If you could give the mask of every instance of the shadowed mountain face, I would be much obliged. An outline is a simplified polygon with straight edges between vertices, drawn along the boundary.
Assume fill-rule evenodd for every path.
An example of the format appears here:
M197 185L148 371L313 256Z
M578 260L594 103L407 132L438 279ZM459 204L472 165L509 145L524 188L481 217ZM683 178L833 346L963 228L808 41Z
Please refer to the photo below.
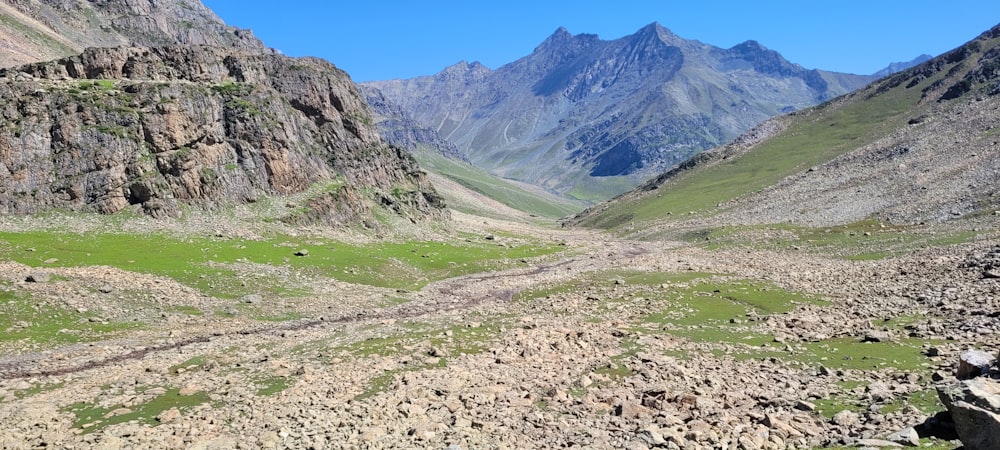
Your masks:
M493 71L477 63L458 63L433 76L366 83L397 104L422 126L435 129L477 165L504 176L582 198L599 199L621 191L705 149L724 143L764 120L780 113L807 107L851 91L871 82L875 78L804 69L751 40L727 50L678 37L658 24L651 24L633 35L607 42L594 35L574 35L560 28L527 56Z

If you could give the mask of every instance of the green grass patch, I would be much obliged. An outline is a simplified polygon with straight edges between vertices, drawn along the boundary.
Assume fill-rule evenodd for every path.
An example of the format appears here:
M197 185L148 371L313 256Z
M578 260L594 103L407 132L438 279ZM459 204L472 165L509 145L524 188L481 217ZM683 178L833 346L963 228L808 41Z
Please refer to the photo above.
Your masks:
M203 355L199 355L191 358L181 363L168 368L168 372L175 375L184 372L197 371L209 361L207 357Z
M674 286L664 291L647 293L652 296L660 295L670 300L671 306L663 311L649 315L646 320L652 323L673 325L678 327L723 328L733 324L733 320L739 321L746 320L748 313L763 316L791 311L798 304L822 304L823 300L810 295L789 291L769 283L749 280L724 280L699 282L686 286Z
M941 402L935 389L927 389L908 394L897 399L880 410L884 413L891 413L899 411L908 406L912 406L923 413L929 416L945 409Z
M583 291L593 286L610 286L619 280L624 282L625 286L640 285L651 287L657 287L666 284L686 283L695 280L714 276L703 272L648 272L624 270L613 270L593 274L587 277L556 284L538 286L519 292L514 296L515 300L521 301L544 298L554 295L564 294Z
M203 316L204 312L196 307L190 306L175 306L167 308L167 312L173 312L183 314L190 316Z
M15 391L14 394L16 398L21 399L27 398L46 392L50 392L65 386L65 382L61 382L57 383L45 383L33 384L30 388L22 390Z
M445 328L437 328L432 325L415 322L407 322L401 325L402 330L394 334L371 338L338 347L337 350L346 351L356 356L364 357L373 355L384 356L402 355L427 350L431 347L441 350L449 356L480 353L486 350L489 342L499 333L500 325L496 322L467 326L458 325Z
M292 385L294 381L291 377L274 376L270 376L255 380L255 384L258 388L256 392L258 396L270 396L282 392Z
M27 342L41 344L67 344L97 340L118 332L139 327L138 323L116 323L103 321L93 312L81 313L67 309L36 302L27 293L11 290L0 284L0 332L0 343Z
M188 396L181 396L178 389L170 389L165 393L147 402L126 408L120 405L111 407L103 407L92 403L82 402L71 405L65 410L73 413L76 418L73 423L72 428L81 429L85 434L97 431L112 425L134 421L144 425L155 426L159 424L157 416L170 409L177 408L183 413L203 404L210 403L209 395L204 392L198 392ZM116 410L119 414L113 415Z
M417 365L394 370L388 370L370 380L369 381L365 390L354 397L354 401L361 401L373 397L378 394L387 390L392 386L397 376L403 373L429 369L442 368L447 367L447 362L446 358L440 358L437 363Z
M563 249L553 244L498 245L486 242L386 242L367 245L353 245L330 240L300 237L276 236L261 240L212 238L208 237L179 237L162 234L143 235L93 232L85 235L65 232L0 232L0 257L38 267L46 260L57 259L55 266L83 266L106 265L126 270L166 276L211 295L223 298L234 298L253 293L267 292L277 295L299 295L303 292L272 277L256 273L241 273L231 267L236 264L255 264L287 267L302 275L333 278L354 283L401 289L419 289L429 282L457 276L505 268L516 264L520 259L552 254ZM294 256L299 249L309 249L309 256Z
M466 163L449 159L430 151L420 151L413 154L421 166L428 170L439 174L467 188L515 209L546 218L558 218L577 213L584 208L584 204L550 194L544 194L527 190ZM474 205L466 205L460 200L450 196L448 192L442 192L449 204L459 208L465 212L476 214L488 214L488 211L484 211Z

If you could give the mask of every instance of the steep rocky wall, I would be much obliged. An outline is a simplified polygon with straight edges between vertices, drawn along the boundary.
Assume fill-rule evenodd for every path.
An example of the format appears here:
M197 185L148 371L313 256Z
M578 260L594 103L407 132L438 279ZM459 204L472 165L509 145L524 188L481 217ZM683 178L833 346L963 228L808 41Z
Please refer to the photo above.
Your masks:
M87 47L143 47L177 45L205 45L235 49L249 53L267 53L272 52L249 31L230 27L198 0L9 0L4 4L0 4L0 49L0 67L8 67L33 62L50 60L77 54Z
M297 193L319 185L322 196L353 188L353 195L334 195L330 198L351 199L348 210L378 207L415 219L443 214L439 198L411 158L380 139L361 96L346 74L325 61L268 54L249 56L214 47L166 47L158 48L92 48L77 56L0 71L0 212L29 213L55 208L113 213L133 205L155 216L178 214L178 203L252 202L259 196ZM338 223L357 220L362 214L312 215L314 222Z

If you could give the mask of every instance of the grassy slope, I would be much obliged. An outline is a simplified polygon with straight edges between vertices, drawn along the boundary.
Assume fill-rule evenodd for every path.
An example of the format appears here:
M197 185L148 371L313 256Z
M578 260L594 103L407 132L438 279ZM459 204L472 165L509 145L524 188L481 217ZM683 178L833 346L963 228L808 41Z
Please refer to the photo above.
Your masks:
M276 267L283 266L303 276L323 276L358 284L405 289L417 289L431 281L515 265L513 261L557 252L561 248L551 243L541 243L501 246L491 242L462 241L456 238L454 242L414 241L358 245L317 238L274 236L264 240L180 237L163 234L142 235L92 232L85 235L67 232L35 231L31 232L0 232L0 259L11 260L35 267L71 267L105 265L132 271L166 276L208 294L222 298L234 298L251 293L268 292L279 295L298 294L281 280L261 274L255 275L241 274L229 267L235 264L257 264ZM300 249L310 250L307 257L298 257L293 254Z
M537 192L532 192L501 179L471 165L449 159L429 151L423 151L413 154L421 166L427 170L437 173L454 181L465 187L513 208L527 213L549 218L559 218L574 214L583 209L583 204L555 196ZM480 214L484 211L463 211ZM447 200L449 193L443 192Z
M913 115L913 110L921 95L921 89L937 79L931 78L910 89L897 88L873 97L864 97L871 92L870 88L853 95L780 119L792 121L786 131L763 142L747 153L712 164L700 166L681 174L650 192L610 203L607 208L582 219L582 225L606 228L613 228L628 224L643 228L643 222L680 218L687 214L710 215L717 206L746 194L763 189L790 175L827 161L882 137L905 124Z

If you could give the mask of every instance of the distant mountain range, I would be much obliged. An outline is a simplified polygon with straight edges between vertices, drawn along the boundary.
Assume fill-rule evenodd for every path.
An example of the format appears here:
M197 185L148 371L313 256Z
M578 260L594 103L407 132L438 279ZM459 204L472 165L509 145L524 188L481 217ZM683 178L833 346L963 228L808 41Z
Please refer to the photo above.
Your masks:
M438 132L474 164L500 176L541 186L551 191L584 200L600 200L623 191L701 151L727 142L769 117L814 105L857 89L877 79L877 75L858 75L805 69L752 40L726 49L678 37L656 22L629 36L607 42L589 34L573 35L561 27L527 56L493 71L478 63L460 62L432 76L364 83L366 91L401 107L402 112L419 127ZM906 64L885 69L898 70Z
M714 227L737 224L791 224L826 226L873 220L902 224L943 221L966 217L990 217L1000 214L1000 74L1000 24L958 48L827 103L766 121L730 144L703 153L611 201L594 206L571 221L585 226L611 228L636 234L656 235L673 222L691 221Z
M927 54L923 54L907 62L897 62L891 63L886 67L872 75L878 78L882 78L907 69L920 64L933 58L933 56Z

